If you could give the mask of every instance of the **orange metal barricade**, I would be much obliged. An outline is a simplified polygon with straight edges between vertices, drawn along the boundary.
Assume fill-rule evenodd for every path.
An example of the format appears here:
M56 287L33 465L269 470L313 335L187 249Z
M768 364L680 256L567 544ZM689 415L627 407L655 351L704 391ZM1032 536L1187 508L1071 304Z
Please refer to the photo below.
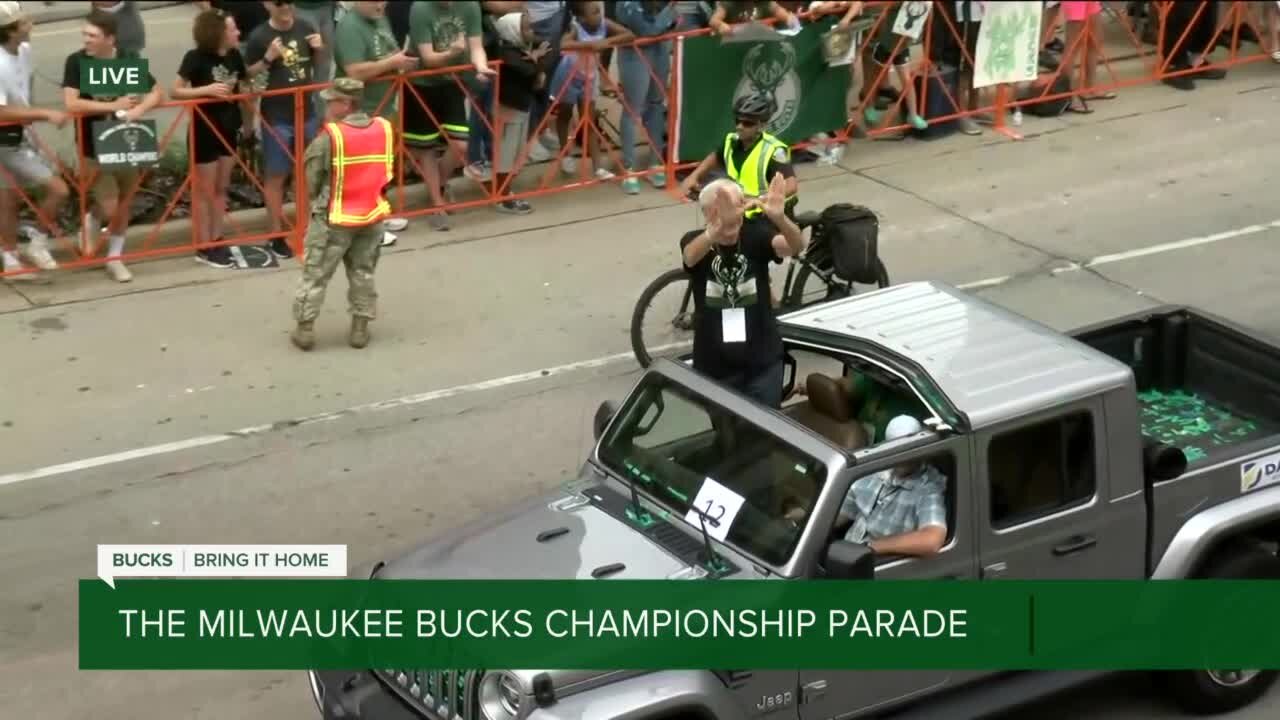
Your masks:
M440 208L411 197L409 172L425 173L402 133L405 103L418 103L438 131L442 124L413 79L423 76L447 77L464 93L469 114L475 113L492 138L491 166L496 170L503 150L503 117L480 103L466 75L475 69L468 65L393 75L378 107L389 112L397 129L397 172L389 193L397 217L414 218L440 210L455 211L665 173L667 191L676 196L676 174L697 164L679 161L672 142L679 120L676 110L690 71L678 72L683 40L710 34L706 28L635 39L622 47L636 47L671 42L671 73L661 78L643 52L636 52L651 80L663 87L667 111L666 150L656 167L640 170L623 166L620 144L608 135L611 115L634 122L637 147L657 145L644 121L644 107L631 107L623 87L591 54L575 67L571 80L592 69L597 87L614 91L615 101L591 93L579 107L566 106L558 97L528 135L506 180L464 181L464 197L448 198ZM941 86L954 113L927 118L931 124L972 117L1011 138L1021 137L1007 120L1015 109L1079 95L1093 95L1194 74L1204 69L1174 68L1172 48L1185 48L1193 61L1218 47L1226 48L1203 67L1222 69L1269 59L1261 44L1269 37L1266 21L1252 2L1180 2L1156 0L1148 3L1152 33L1146 33L1124 12L1128 3L1104 2L1101 20L1072 30L1057 69L1043 69L1034 82L986 89L974 107L961 107L951 89ZM209 197L212 190L199 181L193 156L187 155L187 175L144 236L126 244L125 261L187 253L216 245L249 244L283 237L298 252L309 215L303 163L303 105L323 84L219 99L167 102L159 106L179 109L179 117L161 133L160 148L162 156L185 121L188 146L194 141L194 120L204 117L207 103L271 95L292 95L296 131L291 150L295 210L284 215L280 232L257 231L243 218L228 212L222 240L198 235L203 205L194 200ZM912 85L939 67L946 49L972 68L974 51L955 19L951 0L935 1L919 42L884 31L899 3L867 2L862 13L873 20L862 32L852 65L860 69L864 87L879 88L890 78L894 65L871 62L871 50L879 38L891 39L895 53L911 53L907 74ZM13 197L35 217L36 225L56 240L60 266L69 270L104 262L100 242L84 247L38 210L39 205L27 188L17 187ZM846 142L861 129L870 138L907 131L904 92L886 108L885 121L862 129L864 111L878 100L875 92L857 94L846 126L829 129L835 142ZM28 133L70 188L77 219L92 209L93 174L66 167L35 133ZM532 170L531 151L559 113L580 113L569 128L568 139L541 170ZM262 193L265 181L255 170L257 164L240 155L236 138L218 138L232 154L243 181ZM184 197L192 202L192 229L179 244L161 236L175 225L175 210ZM590 176L586 138L592 138L615 176L604 179ZM153 172L147 169L121 197L122 208L138 193L155 193L147 184ZM1057 9L1050 7L1040 44L1043 50L1063 21ZM1086 49L1096 56L1097 74L1092 83L1085 83L1084 64ZM572 155L581 159L574 177L560 178L561 161ZM467 166L465 151L446 141L442 152L459 155L457 166ZM922 81L917 110L927 108L932 83ZM260 124L261 144L281 136L266 122ZM1248 30L1259 39L1259 48L1245 51L1241 36ZM1071 90L1053 93L1054 82L1062 75L1071 80ZM494 107L499 103L501 77L490 77ZM0 180L13 187L17 180L1 165ZM1192 29L1216 11L1210 31ZM828 72L850 72L850 67L831 67ZM809 147L808 140L793 143L794 148Z

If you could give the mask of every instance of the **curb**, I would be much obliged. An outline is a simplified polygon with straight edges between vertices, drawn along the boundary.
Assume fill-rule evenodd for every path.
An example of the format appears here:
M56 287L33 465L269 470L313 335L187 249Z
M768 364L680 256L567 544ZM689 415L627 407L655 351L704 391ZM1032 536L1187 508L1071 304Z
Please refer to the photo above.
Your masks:
M27 2L27 12L33 23L37 25L66 20L86 17L88 13L87 3L64 2L46 3ZM143 11L182 4L186 3L175 1L137 1L138 9Z

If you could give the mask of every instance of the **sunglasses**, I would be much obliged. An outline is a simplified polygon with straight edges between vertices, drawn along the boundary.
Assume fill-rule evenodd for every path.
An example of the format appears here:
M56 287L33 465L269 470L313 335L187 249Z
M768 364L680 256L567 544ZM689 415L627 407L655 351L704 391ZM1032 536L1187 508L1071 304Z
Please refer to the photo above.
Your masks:
M755 127L761 124L759 120L752 118L742 118L740 117L735 120L736 125L746 127Z

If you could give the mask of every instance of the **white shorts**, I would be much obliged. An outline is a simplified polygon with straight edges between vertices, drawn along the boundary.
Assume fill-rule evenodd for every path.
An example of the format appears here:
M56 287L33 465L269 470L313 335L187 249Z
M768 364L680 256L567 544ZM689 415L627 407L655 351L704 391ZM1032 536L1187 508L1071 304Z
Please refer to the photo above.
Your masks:
M32 148L25 143L17 146L0 147L0 168L0 189L10 189L20 186L30 186L42 184L54 175L53 171L49 164Z

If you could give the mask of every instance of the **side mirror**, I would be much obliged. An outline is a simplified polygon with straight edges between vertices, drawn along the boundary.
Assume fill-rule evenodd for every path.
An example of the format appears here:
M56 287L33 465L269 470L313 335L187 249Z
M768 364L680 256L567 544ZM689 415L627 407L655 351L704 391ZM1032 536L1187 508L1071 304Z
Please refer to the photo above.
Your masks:
M1157 482L1172 480L1180 477L1185 471L1189 460L1181 448L1152 441L1144 444L1143 453L1144 470L1150 479Z
M867 545L837 539L829 544L822 563L828 578L846 580L873 580L875 576L875 554Z
M617 406L613 403L609 401L603 401L594 415L593 424L594 438L599 440L605 429L613 418L617 411Z

